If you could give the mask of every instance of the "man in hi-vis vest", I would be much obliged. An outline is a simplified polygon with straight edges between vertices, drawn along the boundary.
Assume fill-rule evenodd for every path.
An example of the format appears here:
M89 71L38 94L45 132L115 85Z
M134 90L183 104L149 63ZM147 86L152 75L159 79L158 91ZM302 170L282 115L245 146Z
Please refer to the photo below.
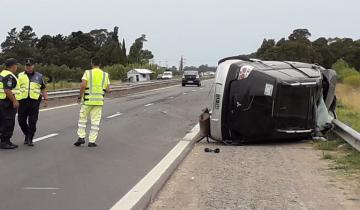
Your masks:
M86 131L86 127L89 115L91 120L91 127L89 135L89 147L97 147L96 141L100 127L99 128L102 114L102 110L104 103L104 99L105 93L109 93L109 87L110 83L108 74L100 69L100 58L95 57L91 60L92 68L93 69L85 71L82 80L80 91L80 95L78 99L82 104L78 123L78 131L77 133L79 137L77 141L73 144L76 146L79 146L85 143Z
M27 58L25 62L25 71L20 73L18 76L18 83L20 90L19 97L19 101L20 105L18 111L18 120L20 127L22 131L25 136L24 144L30 146L34 146L33 142L33 138L35 134L36 130L36 126L38 119L40 104L43 96L45 106L47 103L48 97L44 80L42 74L34 70L35 64L34 60L31 58Z
M15 118L17 110L19 106L18 98L18 94L19 88L17 78L14 74L16 73L17 69L18 63L16 59L11 58L6 60L5 64L6 68L0 72L0 137L1 141L0 146L1 149L16 149L18 146L14 144L10 140L13 134L15 123Z

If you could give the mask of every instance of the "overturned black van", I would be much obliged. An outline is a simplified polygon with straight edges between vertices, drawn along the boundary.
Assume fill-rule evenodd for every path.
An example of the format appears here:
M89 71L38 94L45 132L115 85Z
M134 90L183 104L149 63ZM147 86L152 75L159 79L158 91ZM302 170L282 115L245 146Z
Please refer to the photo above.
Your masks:
M336 75L334 70L326 69L318 65L298 62L268 61L263 61L255 59L249 59L235 56L220 60L216 74L214 85L213 104L210 120L210 137L216 140L233 143L270 140L275 139L302 139L312 137L318 132L322 130L328 129L332 116L328 113L335 113L336 99L335 95Z

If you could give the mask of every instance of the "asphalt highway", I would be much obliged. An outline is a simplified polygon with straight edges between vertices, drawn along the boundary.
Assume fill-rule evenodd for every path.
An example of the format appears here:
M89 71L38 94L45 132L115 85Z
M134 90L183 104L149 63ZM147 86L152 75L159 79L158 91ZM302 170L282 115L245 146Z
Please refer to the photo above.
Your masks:
M31 148L23 145L23 136L18 126L16 126L13 141L20 146L17 150L9 151L0 150L0 209L13 210L50 210L54 209L65 210L83 209L94 210L109 209L155 166L197 122L199 114L204 107L209 106L210 100L209 93L212 81L204 81L202 87L183 87L179 85L113 99L107 99L103 111L103 118L97 148L89 148L85 145L79 148L72 146L77 139L76 131L80 105L71 105L63 107L57 107L41 111L38 124L38 129L35 139L35 147Z

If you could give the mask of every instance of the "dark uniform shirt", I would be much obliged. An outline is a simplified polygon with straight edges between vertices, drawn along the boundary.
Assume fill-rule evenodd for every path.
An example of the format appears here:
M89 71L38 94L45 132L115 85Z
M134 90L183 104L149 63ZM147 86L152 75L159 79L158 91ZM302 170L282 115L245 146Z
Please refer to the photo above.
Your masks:
M2 79L2 81L4 89L6 89L11 90L15 88L17 84L17 82L16 77L15 79L12 75L8 75Z
M16 78L15 78L11 75L7 75L6 77L2 78L3 88L9 90L11 90L15 88L17 84L17 82ZM8 103L8 102L12 102L6 97L7 98L3 100Z

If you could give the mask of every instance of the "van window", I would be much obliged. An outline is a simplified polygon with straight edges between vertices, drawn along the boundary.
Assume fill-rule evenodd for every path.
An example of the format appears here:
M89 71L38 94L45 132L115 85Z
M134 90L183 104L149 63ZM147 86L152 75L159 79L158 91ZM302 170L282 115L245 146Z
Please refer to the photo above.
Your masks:
M198 75L199 74L198 71L186 71L185 70L184 75Z

